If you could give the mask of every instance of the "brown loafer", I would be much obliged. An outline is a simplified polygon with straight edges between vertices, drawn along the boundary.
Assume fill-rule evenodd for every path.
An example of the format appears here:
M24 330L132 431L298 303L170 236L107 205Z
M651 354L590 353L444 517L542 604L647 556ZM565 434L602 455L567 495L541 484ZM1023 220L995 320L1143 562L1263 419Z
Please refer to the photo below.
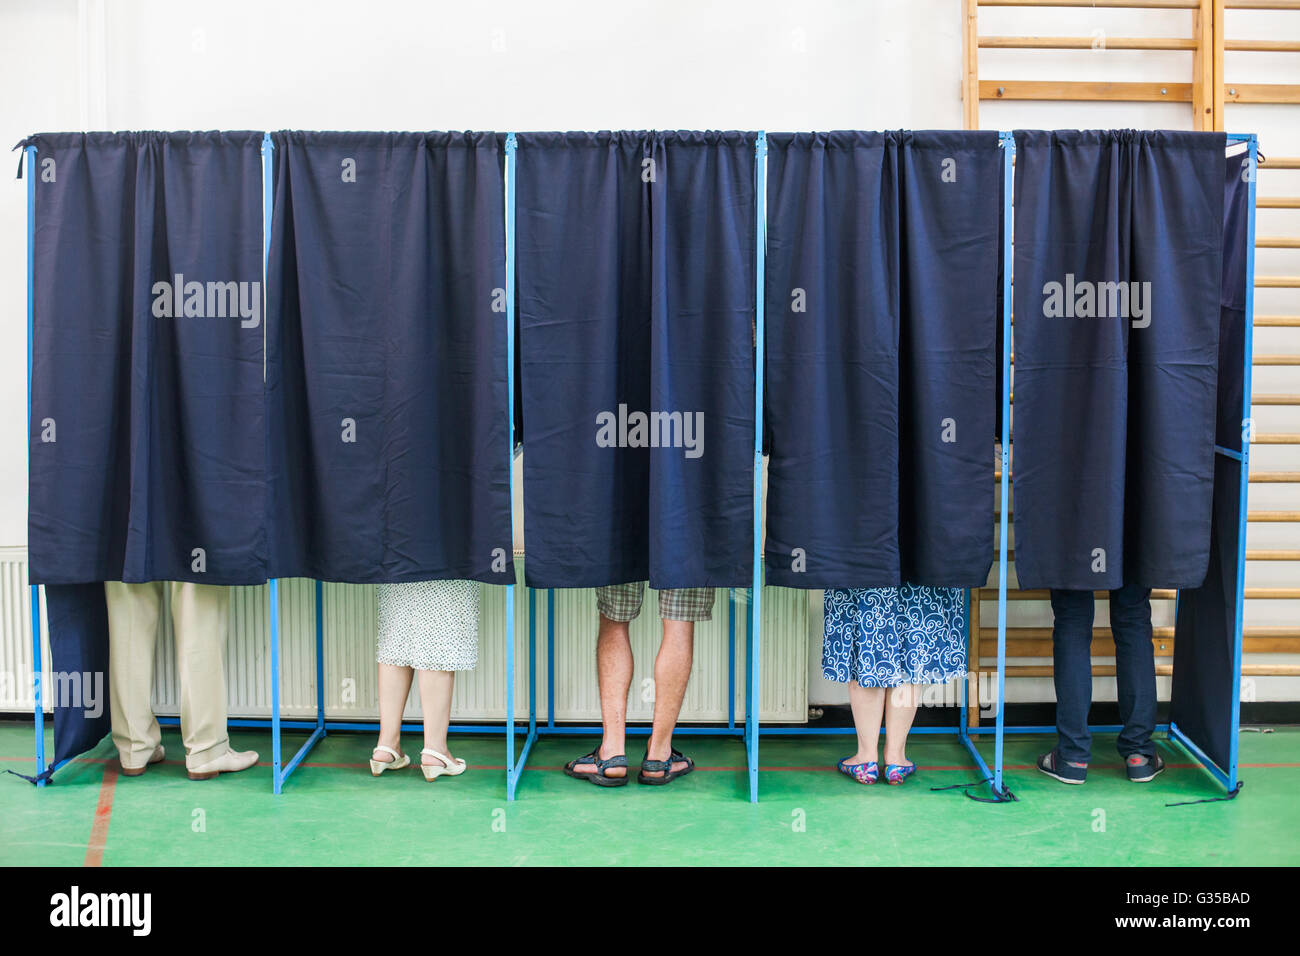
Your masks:
M158 745L153 752L145 765L138 767L128 767L124 765L121 766L121 774L127 776L133 777L143 775L147 769L148 765L163 762L165 755L165 750L162 745Z

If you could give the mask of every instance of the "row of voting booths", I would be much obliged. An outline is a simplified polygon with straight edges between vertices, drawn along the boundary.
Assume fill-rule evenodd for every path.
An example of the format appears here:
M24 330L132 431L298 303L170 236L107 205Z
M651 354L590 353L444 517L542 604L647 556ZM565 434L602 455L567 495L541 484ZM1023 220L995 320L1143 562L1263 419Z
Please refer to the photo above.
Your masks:
M721 727L682 729L743 738L752 800L757 800L759 734L827 731L758 726L762 588L937 587L980 589L998 565L997 712L984 728L966 724L965 691L953 733L971 754L994 801L1014 800L1003 771L1005 642L1012 485L1018 586L1106 590L1128 583L1179 590L1169 733L1235 795L1249 423L1255 138L1168 131L370 133L366 132L41 133L24 141L29 227L29 556L34 669L40 675L42 586L54 673L105 672L109 647L103 581L269 585L271 708L270 727L275 792L328 730L361 728L325 717L321 582L380 583L459 578L505 587L507 635L521 600L553 602L556 589L627 583L725 589L732 666L745 653L745 712ZM316 580L317 720L281 721L277 581L298 576ZM507 639L507 721L462 729L504 733L511 799L532 745L543 734L595 732L536 713L537 639L522 662ZM110 719L53 700L54 754L47 762L38 678L35 783L103 739ZM524 574L514 580L512 459L523 449ZM515 670L528 666L529 719L516 722ZM280 749L284 729L310 735L288 761ZM554 615L547 614L547 678L554 683ZM1011 423L1013 311L1016 419ZM990 761L970 735L993 741Z

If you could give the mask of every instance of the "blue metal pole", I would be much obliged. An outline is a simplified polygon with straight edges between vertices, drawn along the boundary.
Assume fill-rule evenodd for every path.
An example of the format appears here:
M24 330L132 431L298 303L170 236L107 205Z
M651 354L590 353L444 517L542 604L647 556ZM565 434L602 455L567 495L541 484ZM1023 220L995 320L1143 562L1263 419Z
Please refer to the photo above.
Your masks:
M1242 418L1243 426L1239 497L1237 570L1234 623L1231 707L1231 733L1229 743L1229 765L1226 769L1228 791L1235 791L1237 784L1240 725L1240 705L1244 620L1244 595L1246 562L1250 447L1253 430L1248 431L1246 425L1252 417L1252 376L1257 183L1257 136L1251 133L1248 140L1250 178L1248 182L1248 205L1247 216Z
M351 721L327 720L324 727L328 731L362 731L375 734L379 728L379 723L376 719L367 721ZM503 726L494 724L468 724L454 723L447 729L452 733L481 734L495 734L503 732ZM270 718L229 718L227 726L243 729L270 730L271 722ZM319 729L315 719L286 719L281 721L281 727L286 730L302 730L313 731ZM423 722L404 721L401 725L402 733L423 733ZM179 717L158 716L158 723L164 726L179 726Z
M999 798L1003 792L1002 774L1004 758L1006 642L1007 610L1009 488L1011 435L1010 402L1011 389L1013 233L1013 204L1015 141L1011 132L1002 132L999 137L1003 150L1003 229L1002 326L1003 332L1001 418L1001 455L999 542L997 672L997 691L993 777L993 794Z
M271 708L273 792L279 795L282 791L284 776L281 769L280 668L279 601L278 580L273 578L268 581L269 637L271 656ZM264 133L261 149L263 186L263 255L262 272L264 297L268 300L267 280L272 227L273 198L273 143L269 133ZM263 334L266 335L266 323L263 323Z
M555 609L554 589L547 589L547 650L548 686L547 690L548 720L547 724L548 728L554 728L556 719L554 649L555 638L554 631Z
M280 651L278 601L278 580L273 578L268 583L269 625L269 637L271 653L271 697L273 791L276 795L282 792L283 778L281 771L281 729L280 706Z
M786 736L807 735L853 735L857 733L856 726L834 727L820 727L801 725L768 725L763 728L764 736L782 735ZM928 726L918 727L914 726L908 730L909 735L950 736L961 738L960 728L953 726ZM721 733L726 732L721 728L693 728L690 733ZM878 729L881 734L885 733L886 729L883 725Z
M34 276L35 222L36 146L28 146L25 150L26 157L27 195L27 429L29 468L30 475L33 356L34 352ZM42 678L43 669L42 658L40 612L40 586L32 583L29 587L32 643L35 751L36 773L38 777L45 770L45 753ZM46 780L38 778L37 787L43 787Z
M767 140L765 132L759 132L756 142L755 157L756 230L755 241L755 420L753 518L753 569L750 640L750 658L748 663L747 750L751 802L758 802L758 748L760 732L760 668L762 589L763 583L762 498L765 326L766 179Z
M1235 773L1229 774L1220 769L1209 756L1200 747L1184 734L1177 724L1171 723L1168 727L1169 736L1186 750L1222 785L1230 791L1236 788ZM1235 771L1235 754L1231 762Z
M324 662L324 623L323 582L316 580L315 585L316 660L317 726L324 736L326 722L325 703Z
M515 256L515 176L517 141L514 133L508 133L505 142L505 278L508 400L507 406L509 445L506 459L509 469L510 516L512 545L509 560L513 563L514 493L514 402ZM507 731L507 801L514 801L518 775L515 764L515 583L507 585L505 638L507 663L506 686Z
M266 281L268 273L270 248L272 231L272 219L274 198L273 191L273 158L274 146L270 133L264 133L261 149L263 185L263 253L262 272L264 301L269 299ZM266 322L263 326L264 344L265 350Z
M38 788L45 786L45 779L38 777L45 769L45 752L42 680L43 664L42 666L39 585L30 585L30 597L32 628L34 713L35 759Z
M1243 360L1243 386L1241 452L1216 444L1215 453L1239 462L1238 538L1232 643L1233 654L1231 696L1229 757L1226 769L1220 768L1172 722L1167 726L1170 738L1181 745L1234 795L1236 790L1239 739L1241 666L1244 620L1245 555L1248 512L1247 507L1249 480L1249 448L1253 429L1248 429L1251 417L1254 284L1255 217L1257 165L1257 137L1252 135L1227 135L1226 144L1247 144L1247 158L1241 167L1249 173L1248 192ZM1178 604L1175 597L1175 619Z
M971 631L974 625L971 613L971 608L974 601L978 601L978 590L968 589L964 595L964 600L967 626L966 643L967 669L968 673L978 672L978 662L971 662ZM958 735L965 741L968 737L969 724L967 709L967 684L969 679L968 675L963 675L960 681L959 694Z
M728 617L728 727L734 730L736 713L735 700L736 652L735 609L734 588L727 588Z
M528 587L527 591L528 605L528 641L529 663L529 735L536 733L536 627L536 591Z

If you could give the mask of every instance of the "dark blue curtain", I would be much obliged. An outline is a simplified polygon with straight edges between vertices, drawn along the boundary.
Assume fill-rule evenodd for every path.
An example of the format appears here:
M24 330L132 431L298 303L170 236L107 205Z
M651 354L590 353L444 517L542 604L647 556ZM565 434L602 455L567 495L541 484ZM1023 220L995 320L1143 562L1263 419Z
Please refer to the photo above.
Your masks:
M108 678L109 642L108 622L104 588L100 583L73 585L47 585L44 589L54 687L45 689L45 701L53 703L54 758L45 774L50 775L54 766L95 746L111 731L110 687Z
M1017 579L1022 588L1115 589L1126 583L1165 588L1196 587L1205 579L1210 547L1223 239L1223 134L1155 131L1018 132L1017 143L1014 282L1015 348L1014 487Z
M993 554L993 499L989 489L995 427L1001 155L996 132L833 132L769 136L765 427L769 459L765 564L767 583L804 588L897 586L900 582L953 587L981 586L986 580Z
M502 138L492 133L357 133L285 132L274 134L274 215L269 270L268 392L271 410L271 574L363 583L457 578L504 584L514 581L510 516Z
M1216 457L1208 574L1200 587L1179 591L1170 710L1171 720L1221 768L1227 770L1232 752L1232 686L1241 676L1232 668L1240 566L1239 509L1243 492L1240 461L1224 454ZM1243 451L1243 420L1246 282L1247 233L1250 161L1245 153L1227 157L1224 192L1225 205L1217 396L1216 445L1237 452Z
M52 669L60 681L104 688L97 711L74 699L54 700L55 765L96 744L108 730L106 581L184 580L212 584L255 584L266 578L262 278L261 134L252 132L162 133L37 134L21 145L36 145L35 182L34 320L29 491L29 556L31 581L45 584Z
M519 137L517 202L518 284L523 399L526 574L531 587L589 587L644 579L656 588L746 585L752 570L753 353L755 206L753 134L734 132L523 133Z
M30 449L29 557L32 583L175 580L214 584L253 584L266 579L266 546L263 528L265 455L260 132L40 134L26 142L37 147L36 182L35 312Z
M42 686L43 704L52 706L54 733L54 757L41 772L33 776L9 771L34 783L51 777L58 764L96 746L111 730L108 670L109 638L104 586L99 583L69 585L46 585L44 590L53 684Z

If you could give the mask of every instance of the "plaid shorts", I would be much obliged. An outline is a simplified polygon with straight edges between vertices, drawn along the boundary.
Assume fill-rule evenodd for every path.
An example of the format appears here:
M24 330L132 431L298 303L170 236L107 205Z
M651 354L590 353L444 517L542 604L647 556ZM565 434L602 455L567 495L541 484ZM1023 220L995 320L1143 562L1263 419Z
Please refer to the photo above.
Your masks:
M703 588L667 589L658 591L659 613L662 619L681 621L711 621L715 588ZM596 589L598 611L607 619L623 622L631 621L640 614L647 582L632 582L623 584L600 587Z

